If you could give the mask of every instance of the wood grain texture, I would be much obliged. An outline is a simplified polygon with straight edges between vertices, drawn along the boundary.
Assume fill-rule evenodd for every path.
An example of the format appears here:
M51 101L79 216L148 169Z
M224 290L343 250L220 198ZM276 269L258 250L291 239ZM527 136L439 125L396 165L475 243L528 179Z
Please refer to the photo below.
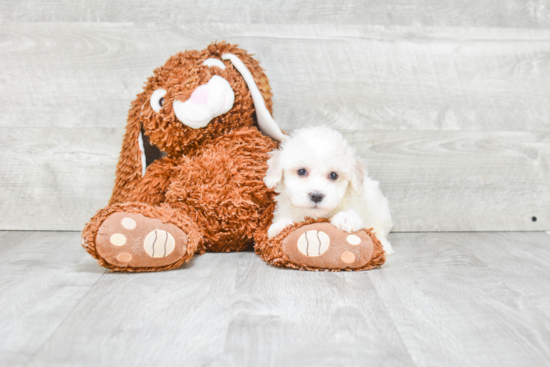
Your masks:
M114 173L122 139L123 129L95 128L85 128L77 129L53 127L51 128L5 128L0 138L0 152L4 161L0 174L0 207L4 214L0 218L0 228L9 229L81 230L95 212L107 204L114 184Z
M539 310L537 299L545 299L548 283L545 278L540 278L532 268L544 268L548 273L548 262L543 260L549 255L548 237L545 233L498 233L396 234L393 238L393 243L397 243L396 254L382 271L368 273L397 328L413 360L420 366L469 366L476 365L499 366L529 365L536 366L549 364L550 354L550 323L547 315ZM524 274L513 284L509 281L513 272ZM532 289L531 297L525 297L524 287ZM432 355L438 355L437 360L432 359Z
M388 130L443 130L550 131L550 105L547 100L550 81L550 30L395 27L389 28L362 26L252 25L171 26L150 24L32 24L7 24L0 26L0 99L6 102L0 114L0 122L9 126L61 126L68 127L101 126L117 127L123 125L130 102L141 89L148 76L171 55L186 49L201 49L214 40L227 39L256 54L270 79L275 96L275 117L285 129L312 124L327 123L340 128L366 128Z
M332 366L341 361L348 363L363 359L379 363L383 361L395 366L410 364L410 359L381 302L365 277L362 281L355 277L335 277L330 274L299 273L270 268L251 253L231 254L215 254L194 259L191 265L174 272L123 277L118 274L107 274L79 305L58 331L35 357L36 362L55 365L62 361L81 361L86 365L126 365L134 359L129 360L127 350L130 346L144 366L162 360L167 362L175 358L185 361L186 365L249 366L314 365ZM73 346L59 348L67 334L72 336Z
M490 0L467 1L463 0L377 0L364 1L344 0L300 0L282 1L229 0L225 1L207 0L198 2L189 0L158 0L154 2L139 0L123 0L114 2L106 0L83 1L63 0L50 1L30 0L4 0L0 5L0 22L155 22L167 24L212 23L232 23L247 24L262 23L285 24L315 24L362 25L366 24L387 25L405 25L479 27L550 28L550 2L546 0L531 1L517 0L501 0L497 2Z
M0 327L0 364L14 366L178 365L229 366L323 366L346 365L377 366L542 366L550 363L550 316L543 307L547 296L547 276L550 256L549 235L543 232L521 233L402 233L389 235L396 252L381 269L356 273L303 272L270 267L252 253L206 254L195 258L181 269L163 273L129 274L106 273L79 247L79 233L39 232L0 232Z
M0 347L0 366L18 366L27 365L46 340L52 335L106 270L89 261L90 257L80 247L80 234L73 232L6 232L0 239L0 327L2 331Z
M124 23L44 23L7 23L0 25L0 125L4 131L0 141L4 163L0 171L0 207L7 215L0 217L0 229L80 230L93 213L105 205L110 194L128 106L154 68L179 50L203 48L214 39L228 39L255 53L270 77L275 95L275 117L285 130L325 123L343 131L358 146L374 178L380 180L385 193L390 199L398 231L505 230L550 230L549 163L550 104L547 99L550 82L550 30L511 28L451 28L447 27L266 24L211 24L207 26Z
M389 200L397 232L421 231L546 230L550 227L550 195L548 183L550 179L550 133L386 131L358 131L343 132L365 160L371 176L380 182L382 190ZM0 152L5 160L0 175L1 200L0 211L11 214L0 217L0 228L38 230L80 230L93 214L107 204L113 186L115 169L122 133L122 129L100 128L83 128L78 130L66 128L10 128L0 138ZM536 222L531 221L533 216L538 217Z
M388 197L395 222L394 231L453 231L544 230L550 226L550 133L488 132L455 132L397 131L390 132L372 131L351 131L344 134L364 158L371 177L380 181L383 192Z
M540 287L548 287L548 265L550 261L548 250L550 246L550 232L547 232L548 236L544 236L544 233L519 233L515 234L491 233L483 233L476 237L479 243L491 244L488 246L480 246L475 242L470 240L470 234L457 234L457 242L460 242L462 247L470 251L487 265L498 269L498 277L508 288L521 295L522 298L535 305L546 317L550 319L550 296L548 292L540 293ZM494 247L498 247L500 251L490 251ZM527 262L529 267L524 267ZM522 247L518 245L521 241Z

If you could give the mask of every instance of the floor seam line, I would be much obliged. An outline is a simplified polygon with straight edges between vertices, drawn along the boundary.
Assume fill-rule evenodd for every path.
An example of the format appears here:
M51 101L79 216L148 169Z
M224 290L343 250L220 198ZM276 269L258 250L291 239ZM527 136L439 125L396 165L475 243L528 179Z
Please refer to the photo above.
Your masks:
M375 282L374 283L369 273L368 278L371 283L373 286L378 297L382 303L382 304L396 331L410 359L414 366L418 366L411 354L408 347L404 341L400 331L394 319L390 313L383 298L381 297L380 292L379 292Z
M36 350L32 353L32 357L28 360L27 366L31 364L38 352L42 350L45 345L59 329L63 325L67 319L75 310L78 306L87 296L90 292L97 284L109 270L105 268L105 270L102 274L87 291L82 297L55 328L52 332Z

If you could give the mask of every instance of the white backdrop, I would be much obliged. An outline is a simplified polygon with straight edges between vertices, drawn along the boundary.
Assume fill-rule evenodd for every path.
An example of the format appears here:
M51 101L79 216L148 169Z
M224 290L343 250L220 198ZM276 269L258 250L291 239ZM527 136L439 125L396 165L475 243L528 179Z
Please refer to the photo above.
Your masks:
M343 1L115 1L36 1L0 1L0 155L0 229L81 230L85 222L109 200L128 107L150 74L171 55L184 49L202 49L212 41L225 39L254 53L269 76L274 94L274 117L286 131L305 125L328 124L344 132L365 159L372 177L381 181L381 187L390 200L397 231L550 230L550 1Z

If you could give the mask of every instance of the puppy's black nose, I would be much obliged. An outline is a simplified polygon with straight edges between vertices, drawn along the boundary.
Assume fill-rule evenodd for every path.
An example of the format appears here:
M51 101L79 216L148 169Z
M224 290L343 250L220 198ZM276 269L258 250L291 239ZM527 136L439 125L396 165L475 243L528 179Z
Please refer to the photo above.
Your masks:
M313 192L315 193L310 193L310 198L314 203L318 203L322 201L324 197L324 194L317 192Z

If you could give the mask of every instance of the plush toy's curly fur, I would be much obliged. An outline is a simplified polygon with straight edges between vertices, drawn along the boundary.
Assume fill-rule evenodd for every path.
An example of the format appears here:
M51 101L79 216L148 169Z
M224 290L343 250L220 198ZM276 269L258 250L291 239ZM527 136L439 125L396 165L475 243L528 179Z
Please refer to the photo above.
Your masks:
M220 252L241 251L256 241L256 252L269 264L305 270L321 270L304 264L292 263L283 252L282 243L287 234L307 224L322 223L329 220L307 220L289 227L271 241L266 235L273 216L275 193L264 184L269 153L277 147L277 143L257 130L254 102L246 82L230 61L221 61L224 53L236 55L250 71L271 114L272 110L271 93L268 80L258 62L237 46L223 42L212 44L202 51L185 51L173 56L149 78L144 90L134 101L129 112L122 149L118 163L114 190L108 206L97 213L86 226L82 235L82 246L103 266L115 271L130 272L173 270L191 259L193 255L211 251ZM216 75L226 80L234 92L234 103L229 111L213 119L203 128L190 128L178 120L173 108L173 101L186 101L197 88L206 84ZM374 245L373 255L368 264L352 269L336 264L339 269L331 269L337 260L327 263L331 270L365 270L380 266L386 260L380 244L372 232L367 231ZM142 155L139 142L141 131L150 143L167 155L149 164L143 176ZM158 89L165 89L164 103L158 113L150 105L151 95ZM204 60L214 58L224 63L225 68L204 65ZM160 245L163 260L154 256L156 246ZM344 238L349 234L341 232L336 235Z
M83 231L83 246L101 265L116 271L155 271L172 269L189 260L191 256L171 265L160 268L121 268L104 261L96 250L96 239L99 227L110 214L117 212L137 213L171 223L185 230L191 238L189 251L201 253L207 251L240 251L250 245L265 210L272 208L273 194L263 182L267 166L268 153L277 147L276 142L259 132L255 125L255 111L252 97L243 78L229 61L224 61L226 69L203 65L204 60L211 58L221 59L222 53L231 53L239 57L251 72L270 112L272 111L271 91L268 80L258 62L243 50L233 45L222 42L210 44L205 50L180 52L169 59L164 66L157 68L131 106L116 175L115 185L109 206L100 211L92 218ZM197 87L205 84L215 75L219 75L229 82L235 94L235 100L231 111L214 118L205 128L193 129L184 125L176 118L172 105L173 100L185 101ZM141 152L138 141L141 130L151 143L168 154L151 164L142 178ZM163 108L157 113L150 106L150 96L159 87L167 91Z
M161 271L176 269L186 262L190 260L195 253L204 253L205 251L197 226L185 214L172 208L168 204L163 204L157 207L153 207L146 204L134 203L113 204L101 210L91 219L83 233L82 245L93 257L97 259L99 264L114 271L133 272L138 272ZM141 214L148 217L160 219L163 223L170 223L175 225L180 228L185 229L189 236L189 240L187 244L189 251L187 255L175 263L166 266L158 267L142 267L138 268L126 267L118 267L105 261L98 253L96 249L96 237L100 226L111 214L123 211L129 213Z
M316 219L310 218L295 224L284 229L279 235L272 239L268 239L267 229L273 218L272 214L266 214L262 224L255 237L256 244L255 251L265 262L280 267L284 267L302 270L317 271L354 271L369 270L378 268L385 263L386 258L383 247L371 229L364 229L373 242L374 247L372 257L368 263L361 267L357 268L347 268L341 269L335 268L329 269L312 267L305 264L300 264L290 261L284 252L282 244L285 238L291 233L304 226L316 223L325 223L331 221L327 218L320 218Z
M246 84L240 74L229 61L224 61L226 70L203 65L204 60L215 57L220 58L223 53L232 53L239 57L251 72L264 98L267 109L272 113L271 90L268 79L257 61L243 50L233 45L222 42L212 44L202 51L187 51L178 53L170 58L164 66L156 69L153 76L149 78L143 92L132 102L120 157L117 167L115 187L109 204L131 201L134 187L141 181L141 164L138 140L140 130L143 128L151 143L168 154L168 157L192 156L201 150L203 144L236 129L253 126L255 122L253 101ZM212 120L205 128L193 129L184 125L176 118L171 104L175 99L186 100L197 87L206 83L214 75L219 75L228 80L235 93L235 102L231 111ZM160 87L167 90L165 107L158 113L154 112L149 103L152 93ZM265 141L273 142L270 138L262 137Z

